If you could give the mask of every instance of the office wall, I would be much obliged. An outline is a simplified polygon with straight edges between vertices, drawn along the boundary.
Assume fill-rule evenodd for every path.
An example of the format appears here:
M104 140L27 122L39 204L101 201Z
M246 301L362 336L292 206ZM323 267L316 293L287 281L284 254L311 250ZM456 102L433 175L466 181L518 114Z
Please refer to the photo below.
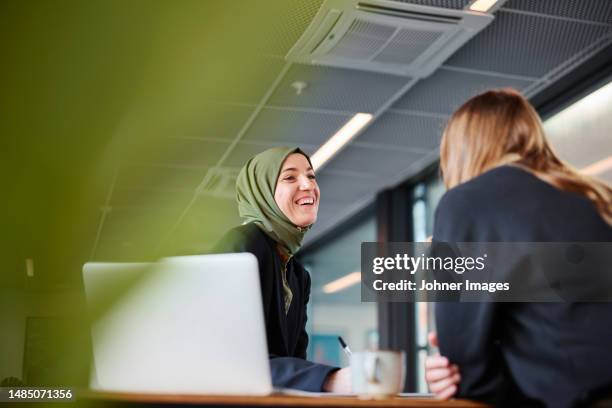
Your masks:
M23 292L17 289L7 288L2 288L0 291L0 326L1 330L0 341L0 381L7 377L13 377L22 378L22 369L26 320L26 300Z
M49 372L48 375L54 377L57 373L57 381L67 378L78 383L86 382L87 378L82 378L83 367L87 365L88 353L87 334L84 322L85 305L82 293L78 291L60 290L53 292L28 292L22 289L10 288L0 288L0 380L9 377L16 377L24 381L24 356L27 339L26 335L28 318L49 318L51 330L39 333L42 337L37 342L44 345L48 340L48 350L39 350L35 352L52 354L57 353L57 365L62 367L61 372ZM47 335L52 335L54 339L46 339ZM55 321L62 322L55 326ZM58 343L62 350L58 351Z

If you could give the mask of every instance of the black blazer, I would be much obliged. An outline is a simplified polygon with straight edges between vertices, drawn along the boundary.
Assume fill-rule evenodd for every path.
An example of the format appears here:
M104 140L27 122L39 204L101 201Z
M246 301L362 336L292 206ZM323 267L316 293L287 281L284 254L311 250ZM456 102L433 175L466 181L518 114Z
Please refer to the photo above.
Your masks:
M339 368L305 361L308 342L308 336L305 328L307 320L307 307L310 291L310 276L303 266L292 257L288 262L286 276L293 295L287 315L284 311L281 271L281 259L276 249L276 243L252 222L230 230L223 238L214 250L218 253L247 252L254 254L258 262L268 346L273 384L278 387L298 389L308 391L322 391L323 384L329 374Z
M458 392L458 396L478 399L504 406L534 406L566 407L586 404L608 393L612 384L612 304L608 303L437 303L436 320L441 353L459 366L462 378ZM502 166L448 191L442 198L436 211L433 240L448 242L544 242L585 241L612 242L612 228L604 222L591 202L582 196L558 190L524 170L510 166Z

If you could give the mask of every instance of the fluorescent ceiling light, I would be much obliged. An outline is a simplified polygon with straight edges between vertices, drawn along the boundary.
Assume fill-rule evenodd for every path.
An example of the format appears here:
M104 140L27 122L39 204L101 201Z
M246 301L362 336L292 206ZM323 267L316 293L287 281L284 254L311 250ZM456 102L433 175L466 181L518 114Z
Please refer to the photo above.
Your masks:
M311 162L315 171L321 167L325 163L341 148L346 144L372 119L373 115L366 113L357 113L320 148L311 156Z
M348 274L343 277L331 282L327 284L323 288L323 292L328 294L337 292L347 288L361 281L361 272L353 272Z
M607 171L612 170L612 155L606 158L596 162L580 170L583 174L591 176L599 175L604 173Z
M486 12L498 1L496 0L475 0L469 7L470 10L475 11L482 12Z
M26 261L26 276L30 278L34 277L34 268L33 259L29 258L27 258Z

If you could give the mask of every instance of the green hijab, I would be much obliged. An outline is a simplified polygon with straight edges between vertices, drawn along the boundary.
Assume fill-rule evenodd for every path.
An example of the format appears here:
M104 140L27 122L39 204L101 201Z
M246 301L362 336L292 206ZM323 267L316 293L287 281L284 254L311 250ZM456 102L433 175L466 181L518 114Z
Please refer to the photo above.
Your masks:
M278 177L283 163L288 156L294 153L299 153L305 156L310 164L310 159L300 148L275 147L258 154L249 160L241 170L236 180L236 189L239 215L247 222L253 222L257 225L270 237L287 249L290 255L294 254L300 248L304 236L309 227L303 228L294 225L280 209L275 201L274 196Z

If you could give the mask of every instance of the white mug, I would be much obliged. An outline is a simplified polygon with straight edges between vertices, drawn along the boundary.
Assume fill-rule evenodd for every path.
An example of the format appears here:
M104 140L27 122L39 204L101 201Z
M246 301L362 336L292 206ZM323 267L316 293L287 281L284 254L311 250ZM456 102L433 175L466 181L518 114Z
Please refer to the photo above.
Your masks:
M352 391L360 397L365 398L384 398L395 395L401 392L403 388L405 377L405 353L398 351L365 351L353 353L350 359L352 382Z

